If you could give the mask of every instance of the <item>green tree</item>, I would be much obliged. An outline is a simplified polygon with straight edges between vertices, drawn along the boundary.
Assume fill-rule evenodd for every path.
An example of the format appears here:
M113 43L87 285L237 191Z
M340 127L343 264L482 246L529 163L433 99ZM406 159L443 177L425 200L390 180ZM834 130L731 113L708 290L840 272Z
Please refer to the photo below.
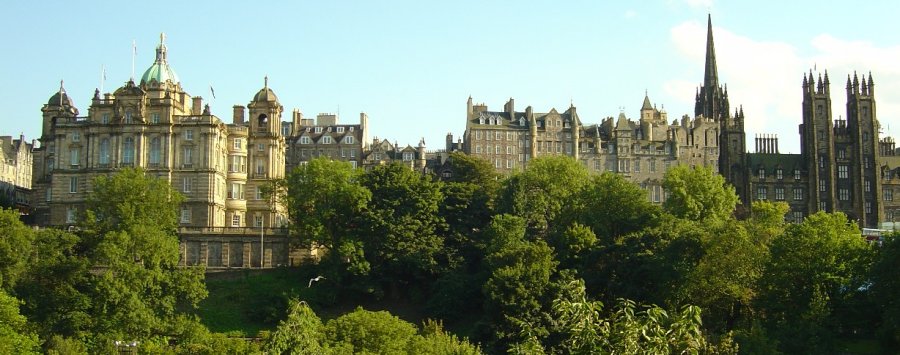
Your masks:
M176 233L177 213L182 197L168 182L147 174L142 169L126 169L110 176L101 176L94 180L92 189L87 199L86 218L81 222L87 255L91 263L92 293L93 307L91 312L94 322L93 334L105 339L143 340L169 332L169 327L181 308L192 308L208 294L203 282L203 268L178 268L179 242Z
M30 267L15 288L16 295L24 301L22 311L37 327L40 335L44 338L50 338L53 334L65 337L83 338L93 325L92 309L93 305L93 278L89 268L91 262L82 255L79 249L81 239L77 235L57 229L43 229L36 233L34 244L34 252L28 259Z
M440 207L440 214L445 220L447 227L445 247L452 266L464 267L471 271L478 267L482 256L480 252L486 248L482 231L488 225L493 214L501 179L491 164L483 159L458 152L452 152L450 156L450 164L453 174L450 178L445 180L442 189L444 200Z
M28 259L24 257L30 255L32 251L32 243L34 239L34 231L22 223L19 219L19 215L16 210L8 209L0 209L0 241L0 287L5 290L10 290L18 279L20 274L27 268L27 263Z
M740 327L749 327L754 313L753 308L757 290L757 283L763 272L768 252L767 245L755 242L742 222L731 219L723 223L706 226L707 232L701 234L700 245L701 255L694 266L686 271L682 282L678 283L674 296L669 300L669 304L676 305L691 304L701 307L704 311L706 328L718 334L722 334Z
M416 354L427 355L473 355L482 354L479 347L470 343L466 339L461 339L452 334L445 332L442 323L428 319L423 325L419 335L413 339L407 351L410 355Z
M286 202L293 232L302 246L308 247L321 246L329 250L325 260L335 268L340 266L354 274L367 274L370 267L363 255L362 245L357 238L360 218L371 198L371 193L359 183L360 173L349 164L322 158L318 158L296 168L280 183L282 196L281 200Z
M391 285L397 286L401 283L418 284L439 272L439 256L443 249L443 239L440 235L445 229L444 219L437 213L443 198L439 183L433 182L430 178L399 163L394 163L376 167L363 175L361 179L362 186L372 192L372 199L365 214L364 248L375 275Z
M26 318L19 313L19 301L0 289L0 353L7 354L38 354L40 349L38 337L28 329Z
M634 301L620 300L610 316L604 317L603 303L587 299L583 282L574 280L565 285L565 289L561 296L553 301L551 314L553 319L552 336L560 339L559 344L548 348L550 353L585 354L635 354L736 353L736 348L726 342L717 346L708 343L702 331L701 312L699 308L694 306L683 306L680 311L667 311L654 305L638 312ZM545 352L534 337L525 342L528 346L514 345L511 352L518 353L540 354Z
M581 273L584 277L591 294L601 295L601 301L613 304L619 297L647 304L667 304L689 273L699 261L703 253L702 241L707 239L708 229L701 223L677 218L668 214L662 214L655 226L608 241L599 239L596 247L585 262Z
M273 354L323 354L328 353L328 349L323 346L326 338L324 325L311 308L304 302L292 299L289 304L288 318L280 322L277 328L268 340L265 346L266 353Z
M543 313L549 306L545 296L551 284L551 276L555 273L557 264L553 257L552 249L542 240L530 241L525 239L525 221L520 216L500 215L494 218L487 232L491 237L492 242L486 262L490 275L483 287L485 298L484 308L487 321L492 326L495 340L506 344L525 340L519 338L519 323L525 323L540 327L543 320Z
M733 214L738 198L733 187L727 184L722 176L716 173L710 168L705 166L693 168L680 165L673 168L666 173L664 180L664 187L669 195L663 205L666 211L678 217L697 221L726 220Z
M554 233L550 240L551 245L554 249L557 259L560 263L560 268L573 268L581 266L582 258L585 254L592 250L597 241L597 237L591 229L576 222L568 228L563 233Z
M412 324L404 321L386 311L375 312L357 308L356 310L329 321L326 325L326 334L329 344L337 351L342 353L369 354L407 354L407 350L417 333L416 327Z
M871 264L872 251L861 236L860 230L841 213L831 214L820 212L809 216L802 223L789 226L784 234L775 238L770 249L771 257L760 280L760 305L772 335L778 339L786 352L828 352L832 350L834 338L838 331L847 327L845 321L834 312L845 307L863 290L868 281L866 272Z
M501 177L489 161L476 156L470 155L457 151L451 153L449 157L449 164L451 168L452 174L445 182L467 183L476 185L482 187L484 192L491 197L495 194L500 187Z
M871 295L881 320L881 325L878 330L878 335L885 347L897 349L900 344L900 280L897 276L897 270L900 270L900 238L896 233L885 238L871 269Z
M569 217L589 227L598 237L612 240L617 237L649 227L659 215L660 211L659 207L650 202L645 191L636 184L615 173L605 172L599 175L592 176L582 192L575 196L570 204L571 210Z
M564 156L548 156L534 159L530 161L524 172L514 175L506 180L499 197L498 207L501 212L519 216L525 219L531 235L537 238L545 238L555 228L565 206L571 202L574 196L580 193L589 180L589 173L587 169L573 158Z

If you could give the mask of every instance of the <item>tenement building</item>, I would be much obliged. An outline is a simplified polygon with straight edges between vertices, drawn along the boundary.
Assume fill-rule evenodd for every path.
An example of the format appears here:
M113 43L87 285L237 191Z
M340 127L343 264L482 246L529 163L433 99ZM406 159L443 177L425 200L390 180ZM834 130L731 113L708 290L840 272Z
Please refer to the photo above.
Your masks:
M235 107L231 125L211 113L200 97L192 97L183 90L179 78L168 62L166 46L162 35L155 60L137 83L133 78L112 93L95 92L86 115L82 115L62 85L42 109L43 125L39 148L34 151L33 191L34 221L44 226L73 226L82 210L94 178L125 168L141 167L149 174L167 181L186 198L179 208L182 240L183 261L189 264L204 264L213 267L239 267L288 264L285 240L270 239L268 244L260 245L260 233L274 235L285 222L283 209L263 193L273 179L284 177L285 170L285 143L281 127L282 106L266 80L247 108Z
M33 159L32 150L34 146L34 142L29 142L25 140L24 135L20 135L17 140L11 136L0 136L0 158L3 158L0 162L0 207L9 207L16 206L21 209L27 209L27 191L31 190L32 182L32 167Z
M660 183L665 173L672 165L708 166L716 170L734 186L740 198L744 212L752 201L765 200L787 202L791 208L787 220L799 221L815 211L842 212L865 228L892 228L895 218L900 218L900 201L896 202L893 197L900 189L900 158L890 137L881 139L875 106L875 85L872 76L848 76L846 87L846 119L833 120L829 77L827 72L817 77L810 73L802 78L802 117L800 129L801 154L780 154L775 135L756 136L756 152L749 152L746 145L745 117L742 107L731 111L727 87L719 83L711 21L710 17L708 24L704 82L696 91L694 119L687 116L669 123L665 110L657 110L646 95L637 121L628 118L623 111L616 119L609 117L594 125L583 124L574 106L561 113L554 109L547 113L536 113L530 106L523 111L515 111L514 100L510 99L501 111L492 111L482 104L475 105L469 97L463 151L484 158L501 171L508 173L523 169L535 156L564 155L573 157L592 170L619 173L644 187L653 202L662 202L666 197Z
M287 167L288 171L313 159L323 157L335 160L348 162L355 168L362 166L365 151L369 148L368 142L368 116L364 113L360 113L359 124L340 124L338 115L327 113L319 113L315 120L304 118L300 110L293 110L290 133L287 139Z

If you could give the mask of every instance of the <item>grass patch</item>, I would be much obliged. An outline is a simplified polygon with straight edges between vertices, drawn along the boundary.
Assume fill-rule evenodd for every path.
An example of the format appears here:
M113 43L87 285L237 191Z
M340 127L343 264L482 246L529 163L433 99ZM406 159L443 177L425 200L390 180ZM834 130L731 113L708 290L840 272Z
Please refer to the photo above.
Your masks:
M241 270L209 274L206 281L209 297L201 303L197 313L203 323L211 330L217 332L240 332L247 336L256 336L260 330L275 329L279 320L283 319L287 301L291 298L307 299L312 289L307 289L308 276L315 270L291 269L257 270Z
M274 331L280 321L285 318L288 300L295 298L306 301L324 322L350 312L359 307L372 311L385 310L404 320L420 326L427 317L425 301L411 301L409 295L402 291L395 297L378 297L374 295L356 292L346 292L342 297L338 297L337 285L332 284L333 280L322 280L309 289L309 280L320 273L318 265L307 265L302 267L264 270L239 270L207 274L206 281L209 296L201 303L196 313L204 324L212 331L254 337L261 331ZM473 332L472 326L481 317L476 311L457 315L455 321L444 322L449 331L466 336Z

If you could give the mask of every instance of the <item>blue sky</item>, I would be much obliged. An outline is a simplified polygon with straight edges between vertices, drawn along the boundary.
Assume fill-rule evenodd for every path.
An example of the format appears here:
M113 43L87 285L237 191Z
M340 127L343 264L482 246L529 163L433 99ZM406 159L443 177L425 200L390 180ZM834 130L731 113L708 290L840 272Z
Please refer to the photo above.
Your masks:
M509 97L515 98L518 111L529 105L539 112L575 104L584 123L595 123L624 109L627 116L636 118L646 89L653 103L665 108L671 120L693 112L694 89L702 80L707 12L713 16L720 80L728 84L732 108L744 104L750 144L754 133L779 133L782 152L798 152L802 72L828 69L832 80L834 118L845 116L843 83L853 70L874 74L879 118L887 133L900 132L900 42L895 14L900 12L900 1L847 2L781 1L650 0L638 2L560 1L329 1L229 2L225 1L85 2L52 0L38 3L21 1L4 4L5 19L0 24L6 54L0 57L0 135L40 136L40 108L58 88L60 79L84 115L95 88L100 87L101 65L108 70L103 92L112 92L131 77L132 41L137 42L136 77L153 62L160 32L166 32L169 60L189 94L204 97L218 116L230 123L232 105L246 105L263 84L266 75L285 109L287 121L291 110L299 107L307 118L322 112L340 113L341 122L356 122L360 111L369 114L370 135L412 145L424 136L429 149L441 149L447 132L459 138L464 130L465 103L468 96L499 111ZM212 101L209 86L215 87L216 98Z

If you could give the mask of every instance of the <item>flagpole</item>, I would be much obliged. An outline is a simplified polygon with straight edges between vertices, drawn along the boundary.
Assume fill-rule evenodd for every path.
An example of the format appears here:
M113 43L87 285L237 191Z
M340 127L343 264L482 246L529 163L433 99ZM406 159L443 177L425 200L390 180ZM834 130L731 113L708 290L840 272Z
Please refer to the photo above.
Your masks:
M133 40L132 63L131 80L132 81L134 81L135 66L136 48L136 42L137 41Z
M104 84L106 77L105 69L105 65L101 64L101 72L100 85L99 90L102 95L104 88Z

